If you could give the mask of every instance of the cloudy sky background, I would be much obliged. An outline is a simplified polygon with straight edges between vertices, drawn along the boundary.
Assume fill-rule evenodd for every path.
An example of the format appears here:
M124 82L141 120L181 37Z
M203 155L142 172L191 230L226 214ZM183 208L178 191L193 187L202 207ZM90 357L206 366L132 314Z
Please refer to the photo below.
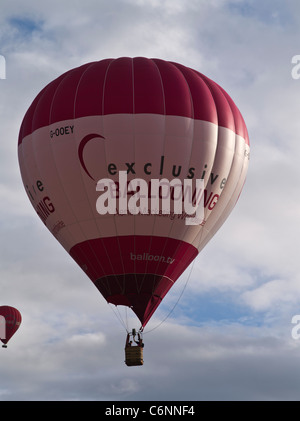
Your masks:
M300 400L300 340L292 337L292 317L300 313L300 261L299 257L300 215L299 183L300 179L300 80L292 78L292 57L300 53L300 3L296 0L245 0L128 0L42 1L0 0L0 54L6 59L6 78L0 81L0 305L12 305L21 311L23 318L22 326L5 349L0 348L0 400L243 400ZM143 56L175 61L200 71L220 84L232 97L242 112L249 130L251 155L248 177L238 204L225 224L197 258L192 270L188 269L145 330L144 367L126 367L124 363L125 331L112 310L86 276L50 234L36 215L23 189L17 159L17 137L22 118L33 99L46 84L67 70L90 61L119 56ZM159 325L172 309L183 290L183 295L170 316Z

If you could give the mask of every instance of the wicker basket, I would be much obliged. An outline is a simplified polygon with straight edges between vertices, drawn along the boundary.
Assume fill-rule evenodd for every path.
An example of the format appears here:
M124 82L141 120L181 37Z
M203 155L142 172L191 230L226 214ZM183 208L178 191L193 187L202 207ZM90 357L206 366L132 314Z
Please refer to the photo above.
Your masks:
M130 347L126 347L125 350L125 362L127 366L136 366L143 365L143 348L139 346L132 346Z

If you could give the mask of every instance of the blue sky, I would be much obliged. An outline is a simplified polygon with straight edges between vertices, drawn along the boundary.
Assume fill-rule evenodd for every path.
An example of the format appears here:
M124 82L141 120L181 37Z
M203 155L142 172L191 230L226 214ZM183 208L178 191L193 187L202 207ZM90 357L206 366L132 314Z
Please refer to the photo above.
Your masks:
M37 31L42 31L42 23L40 23L30 18L15 16L17 17L13 17L8 20L10 26L16 30L20 36L24 37L28 36L32 36L33 33Z
M298 400L300 383L298 368L300 361L300 341L292 338L292 317L300 312L299 216L300 204L298 192L300 144L299 139L300 126L299 113L300 80L292 78L292 56L300 54L299 37L300 2L223 0L218 1L182 0L37 1L3 0L0 6L0 55L5 56L6 79L0 80L0 236L0 277L1 305L7 304L20 308L24 322L7 349L0 352L0 400L207 400ZM119 56L143 56L175 61L200 71L220 84L232 97L242 112L249 131L251 150L251 160L246 184L236 207L224 225L197 258L191 272L187 271L154 316L145 335L145 366L134 371L124 365L125 332L111 308L38 219L24 192L17 161L17 139L22 118L33 99L45 85L65 71L90 61ZM160 324L172 309L183 289L183 295L167 319Z

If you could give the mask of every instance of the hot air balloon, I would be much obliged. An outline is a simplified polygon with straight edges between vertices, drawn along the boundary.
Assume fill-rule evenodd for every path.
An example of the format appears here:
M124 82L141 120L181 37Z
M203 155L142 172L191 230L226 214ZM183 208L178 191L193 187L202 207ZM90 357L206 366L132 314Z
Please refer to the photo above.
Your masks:
M249 142L247 129L240 111L226 92L216 83L197 71L177 63L157 59L120 57L116 59L107 59L82 65L65 73L47 85L35 98L24 117L19 133L18 154L21 174L27 194L41 220L92 281L106 300L116 306L126 306L133 311L141 323L141 332L171 287L221 226L233 209L244 185L249 159ZM203 215L200 223L188 222L191 213L172 208L173 202L181 206L189 192L194 204L194 191L201 192ZM185 183L203 180L203 190L185 190ZM170 205L160 208L167 195Z
M4 345L2 345L3 348L7 348L7 344L8 342L18 329L20 326L22 319L20 312L16 308L9 306L5 305L0 307L0 331L1 333L0 338Z

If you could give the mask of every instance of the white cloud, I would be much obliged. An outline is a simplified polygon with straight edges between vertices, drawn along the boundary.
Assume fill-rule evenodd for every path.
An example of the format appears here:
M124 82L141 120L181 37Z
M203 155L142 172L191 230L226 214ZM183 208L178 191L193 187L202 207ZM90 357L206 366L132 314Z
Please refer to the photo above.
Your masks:
M291 279L287 280L283 279L273 279L251 290L246 291L242 296L243 300L252 308L257 311L269 311L273 309L274 312L279 311L278 308L284 308L288 305L289 306L299 303L300 297L300 290L299 279Z

